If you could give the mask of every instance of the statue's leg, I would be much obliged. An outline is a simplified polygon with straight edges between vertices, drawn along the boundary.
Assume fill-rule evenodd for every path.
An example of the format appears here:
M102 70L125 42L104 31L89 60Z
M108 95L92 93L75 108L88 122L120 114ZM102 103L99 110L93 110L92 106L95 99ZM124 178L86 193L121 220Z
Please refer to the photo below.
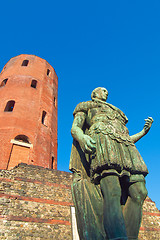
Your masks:
M123 216L120 202L121 194L121 187L119 181L119 177L114 175L110 175L101 179L100 184L103 196L103 206L104 214L103 218L104 224L104 228L109 240L114 239L124 240L128 239L127 237L124 220Z
M127 200L126 204L123 211L125 222L128 238L128 239L132 240L133 239L138 239L139 228L140 228L142 216L142 206L145 199L147 195L147 191L145 186L145 182L136 182L129 186L129 196Z

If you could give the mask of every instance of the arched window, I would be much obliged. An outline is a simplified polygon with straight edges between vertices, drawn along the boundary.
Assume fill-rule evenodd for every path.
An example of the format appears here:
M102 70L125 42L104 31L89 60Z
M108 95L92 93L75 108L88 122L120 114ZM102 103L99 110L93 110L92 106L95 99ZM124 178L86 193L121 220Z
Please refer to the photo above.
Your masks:
M32 88L36 88L37 86L37 80L32 80L31 85Z
M30 142L29 138L25 135L17 135L14 139L18 141L26 143L30 143Z
M42 113L42 117L41 121L43 125L47 126L47 123L46 125L47 121L46 116L47 115L46 111L43 111Z
M49 69L47 69L47 76L50 76L50 72L51 73Z
M12 112L14 108L15 102L16 101L10 100L12 101L8 101L4 110L6 112Z
M5 86L8 80L8 78L5 79L1 82L0 87L1 87Z
M21 67L22 66L27 66L29 62L29 60L23 60Z

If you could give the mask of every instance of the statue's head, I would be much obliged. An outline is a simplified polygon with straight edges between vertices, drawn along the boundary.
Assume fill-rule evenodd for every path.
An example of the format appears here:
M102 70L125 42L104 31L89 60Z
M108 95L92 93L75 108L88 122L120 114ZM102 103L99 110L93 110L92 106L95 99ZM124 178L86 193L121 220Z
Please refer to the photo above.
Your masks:
M92 92L91 96L92 100L95 99L99 99L103 101L106 101L108 96L108 92L106 88L100 87L96 88L92 91Z

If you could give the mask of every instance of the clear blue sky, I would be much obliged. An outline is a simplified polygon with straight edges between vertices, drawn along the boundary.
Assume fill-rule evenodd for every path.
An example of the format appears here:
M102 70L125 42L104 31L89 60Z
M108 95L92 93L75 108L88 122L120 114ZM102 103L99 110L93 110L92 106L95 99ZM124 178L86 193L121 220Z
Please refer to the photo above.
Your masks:
M56 0L36 1L38 0L19 1L6 0L1 2L0 27L1 32L0 43L0 70L10 58L20 54L33 54L45 59L54 67L59 78L58 117L58 169L68 171L69 162L72 139L70 132L73 119L72 114L75 107L79 102L90 100L90 96L91 92L95 87L102 86L107 88L109 92L108 102L120 108L126 114L129 119L128 127L131 135L136 133L142 129L145 117L152 116L155 120L152 128L148 134L136 144L148 167L150 173L147 177L147 186L151 199L156 202L157 207L160 209L160 149L160 109L159 105L160 85L160 4L158 0L150 1L146 0L136 1L123 1L116 0L110 1L104 0L100 1L88 0L75 1Z

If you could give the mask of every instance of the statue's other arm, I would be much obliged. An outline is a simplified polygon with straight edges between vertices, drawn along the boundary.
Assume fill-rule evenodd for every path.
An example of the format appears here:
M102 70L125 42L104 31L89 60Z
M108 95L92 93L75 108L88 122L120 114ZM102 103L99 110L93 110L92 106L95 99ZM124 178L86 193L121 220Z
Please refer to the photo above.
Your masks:
M153 122L153 118L152 117L148 117L148 118L144 120L146 121L142 131L136 134L131 136L131 140L132 139L134 143L138 141L140 139L145 135L147 134L150 129Z
M82 129L86 118L86 114L83 112L79 112L75 115L71 131L72 137L79 142L81 148L84 152L88 153L92 153L95 149L95 141L89 136L85 134L84 133Z

